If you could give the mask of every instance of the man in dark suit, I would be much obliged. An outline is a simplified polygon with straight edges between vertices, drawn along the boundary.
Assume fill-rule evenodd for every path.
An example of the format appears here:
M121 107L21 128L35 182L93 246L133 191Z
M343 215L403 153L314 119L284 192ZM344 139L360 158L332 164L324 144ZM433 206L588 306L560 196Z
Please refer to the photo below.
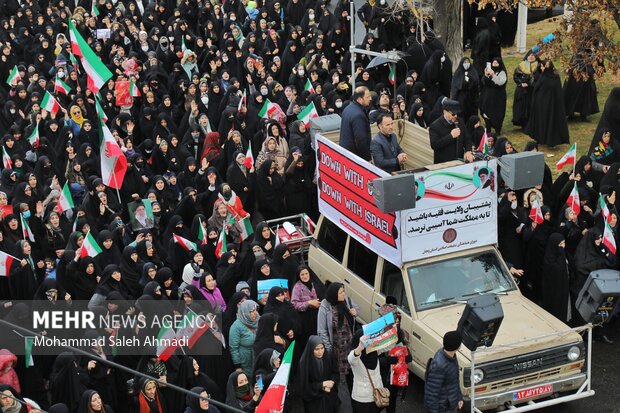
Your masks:
M373 138L370 144L370 150L374 164L378 167L389 173L395 172L401 170L401 167L407 159L407 155L400 146L396 136L393 132L394 121L391 114L380 113L377 118L377 125L379 129L379 133Z
M443 115L432 123L429 128L430 145L434 151L434 163L441 163L463 158L470 163L475 158L471 152L471 144L459 128L458 119L458 114L460 111L460 105L458 101L447 99L442 103Z
M370 145L371 137L370 124L368 116L365 110L370 104L372 98L369 89L364 86L356 87L353 97L353 102L348 105L342 113L342 117L339 144L346 149L361 157L363 160L371 161Z

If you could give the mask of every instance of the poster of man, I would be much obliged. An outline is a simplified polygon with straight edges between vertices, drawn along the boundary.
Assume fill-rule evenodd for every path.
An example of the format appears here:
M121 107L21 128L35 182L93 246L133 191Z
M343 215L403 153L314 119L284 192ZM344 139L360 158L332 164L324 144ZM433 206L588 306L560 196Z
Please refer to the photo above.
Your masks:
M142 229L148 229L153 228L154 224L154 216L152 210L150 201L147 199L132 202L128 204L128 208L130 217L131 228L135 231Z

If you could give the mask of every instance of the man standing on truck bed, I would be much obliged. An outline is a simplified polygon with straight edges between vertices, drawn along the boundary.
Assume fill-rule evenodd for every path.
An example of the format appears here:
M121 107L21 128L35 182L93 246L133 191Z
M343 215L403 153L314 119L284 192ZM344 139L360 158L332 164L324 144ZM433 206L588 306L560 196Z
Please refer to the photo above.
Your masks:
M460 347L462 342L461 334L457 331L450 331L445 334L443 338L443 348L437 351L434 357L430 363L426 374L426 378L424 400L425 413L454 413L463 407L463 398L459 384L459 367L456 353Z
M372 97L368 88L364 86L356 87L353 97L353 102L348 105L344 110L342 115L339 145L343 147L367 161L371 161L370 145L371 137L370 122L366 110L371 103Z

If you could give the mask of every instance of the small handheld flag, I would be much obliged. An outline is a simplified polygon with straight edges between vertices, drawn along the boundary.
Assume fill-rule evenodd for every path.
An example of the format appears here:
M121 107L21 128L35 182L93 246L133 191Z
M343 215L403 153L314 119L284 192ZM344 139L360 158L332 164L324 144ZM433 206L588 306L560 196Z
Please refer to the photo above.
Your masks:
M603 244L609 249L611 253L615 255L616 253L616 244L613 232L608 222L606 220L603 236Z
M20 74L19 76L19 71L16 65L15 65L11 71L8 78L7 78L6 82L9 86L14 87L21 78Z
M576 141L556 164L557 170L561 170L563 166L567 165L568 164L575 164L576 156Z
M566 202L566 203L572 210L576 215L579 215L580 211L580 202L577 184L575 181L573 189L570 194Z
M542 224L544 221L544 219L538 199L539 198L535 197L529 214L529 218L534 222L537 224Z
M248 143L248 148L246 152L246 157L244 163L244 165L248 170L251 169L254 164L254 160L251 146L251 142Z

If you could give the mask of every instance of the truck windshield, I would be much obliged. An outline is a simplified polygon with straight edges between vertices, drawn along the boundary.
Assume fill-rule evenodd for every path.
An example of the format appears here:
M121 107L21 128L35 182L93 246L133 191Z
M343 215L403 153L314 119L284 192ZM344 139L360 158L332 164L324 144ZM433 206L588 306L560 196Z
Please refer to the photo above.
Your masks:
M455 301L466 300L476 295L488 293L500 293L512 290L516 288L511 275L504 270L496 253L488 251L479 254L467 256L420 266L413 266L408 268L408 274L414 296L415 306L418 311L449 304Z

